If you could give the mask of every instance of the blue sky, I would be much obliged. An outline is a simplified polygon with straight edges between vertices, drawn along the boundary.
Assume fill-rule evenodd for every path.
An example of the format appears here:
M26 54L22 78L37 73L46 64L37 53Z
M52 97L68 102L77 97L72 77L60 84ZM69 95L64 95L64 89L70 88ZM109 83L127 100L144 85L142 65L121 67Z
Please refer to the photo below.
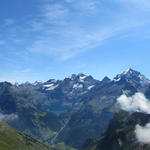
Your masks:
M150 78L150 72L149 68L150 64L149 58L150 54L150 1L148 0L12 0L2 0L0 7L0 76L0 82L5 80L13 82L17 81L20 82L40 80L44 80L45 81L51 78L62 79L70 74L82 72L88 75L90 74L97 79L101 79L106 75L111 78L130 67L141 72Z

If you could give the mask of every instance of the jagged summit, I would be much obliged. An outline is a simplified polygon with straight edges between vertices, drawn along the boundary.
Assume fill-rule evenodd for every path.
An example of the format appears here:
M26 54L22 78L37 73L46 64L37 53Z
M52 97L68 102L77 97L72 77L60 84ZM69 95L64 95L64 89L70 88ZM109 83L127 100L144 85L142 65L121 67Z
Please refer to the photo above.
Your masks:
M139 74L140 72L135 70L131 68L128 68L127 70L122 73L122 74L126 75L129 74Z
M97 80L95 79L90 75L86 75L82 73L77 73L79 74L72 74L71 76L64 78L67 79L78 82L87 82L93 80Z
M86 75L82 73L78 73L77 77L78 76L86 76Z
M135 70L131 68L128 68L128 69L124 71L117 75L118 76L126 75L133 74L137 74L138 73L139 75L140 72Z
M106 75L101 81L103 82L112 80L108 77Z
M79 74L73 74L67 77L68 78L74 80L75 78L84 77L88 77L86 75L82 73L77 73Z
M147 86L150 84L150 80L147 78L142 74L138 71L134 70L130 68L120 74L117 75L113 80L113 81L117 82L121 80L125 80L133 84L136 84L137 83L141 85L142 87Z
M138 71L134 70L130 68L125 71L117 75L114 79L117 79L123 77L123 76L127 78L131 78L138 77L142 80L147 79L145 80L150 80L148 79L142 74Z
M41 85L39 84L45 83L43 81L39 80L36 81L32 84L37 85Z
M41 81L40 80L33 83L27 82L21 84L17 84L17 85L30 86L42 86L49 89L55 89L64 83L66 84L66 83L68 84L72 87L73 84L85 84L84 88L85 87L93 86L97 83L100 84L100 82L104 84L106 84L110 81L114 82L125 81L129 82L134 85L136 86L139 85L143 87L148 87L150 84L150 80L147 78L142 74L138 71L135 70L131 68L129 68L126 70L119 74L111 80L110 78L106 76L100 81L95 79L90 75L86 75L82 73L74 74L71 75L67 77L63 80L61 80L49 79L49 80L45 82ZM81 86L82 85L78 86L81 87ZM50 87L52 88L49 88Z

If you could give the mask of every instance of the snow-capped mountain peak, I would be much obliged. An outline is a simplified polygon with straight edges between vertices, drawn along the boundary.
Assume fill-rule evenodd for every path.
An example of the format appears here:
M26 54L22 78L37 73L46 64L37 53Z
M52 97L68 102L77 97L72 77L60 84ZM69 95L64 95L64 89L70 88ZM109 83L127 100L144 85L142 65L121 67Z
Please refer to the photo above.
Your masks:
M136 75L142 74L140 72L132 69L133 68L128 68L127 70L120 74L121 75L133 75L131 76Z
M73 74L67 77L67 79L75 80L73 79L75 79L77 75L75 74Z
M121 80L125 80L133 84L138 83L140 83L143 88L144 85L144 87L149 85L150 84L150 80L148 79L142 74L141 73L130 68L128 69L122 73L117 75L113 80L113 81L117 82Z
M37 85L44 83L43 81L39 80L36 81L32 84Z
M80 82L84 82L84 80L87 76L82 73L78 73L80 74L72 74L71 76L67 77L67 79L74 80L79 80Z
M132 73L137 71L132 70L134 69L128 68L127 70L123 72L123 74L127 74Z

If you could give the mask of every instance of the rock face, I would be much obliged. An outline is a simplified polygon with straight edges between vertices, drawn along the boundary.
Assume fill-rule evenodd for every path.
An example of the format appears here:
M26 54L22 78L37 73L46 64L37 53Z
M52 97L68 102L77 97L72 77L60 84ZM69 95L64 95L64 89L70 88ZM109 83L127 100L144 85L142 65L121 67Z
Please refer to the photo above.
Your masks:
M143 126L149 123L150 115L148 115L140 113L130 113L122 111L118 112L111 121L108 128L104 134L103 134L99 140L92 140L92 139L86 142L83 147L82 150L142 150L149 150L150 148L150 144L143 144L138 141L136 137L135 130L137 124Z
M150 98L150 81L143 75L139 72L135 71L131 69L129 69L118 75L112 80L107 77L100 81L96 80L91 76L87 76L81 73L76 75L74 74L68 77L63 80L59 80L51 79L46 82L38 81L32 84L28 82L20 85L16 84L15 85L5 82L0 83L0 116L8 116L6 117L2 117L3 120L16 129L33 137L48 145L62 142L72 147L79 148L83 145L86 140L90 138L97 138L105 131L108 126L110 120L113 118L114 112L119 109L116 105L116 99L124 93L129 96L130 96L137 92L141 92L145 94L147 98Z
M114 81L126 80L127 81L131 84L136 87L139 86L140 89L142 90L143 87L143 91L146 87L148 87L150 83L150 80L148 79L143 75L141 73L130 68L129 69L118 75L114 78Z

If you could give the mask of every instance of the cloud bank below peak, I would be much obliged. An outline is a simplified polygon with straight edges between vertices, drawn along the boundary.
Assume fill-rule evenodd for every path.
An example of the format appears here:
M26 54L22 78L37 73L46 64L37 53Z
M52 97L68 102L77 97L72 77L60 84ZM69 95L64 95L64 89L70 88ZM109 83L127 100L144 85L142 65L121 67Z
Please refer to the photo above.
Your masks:
M129 97L128 97L124 94L120 96L117 100L117 102L123 110L131 112L140 112L148 114L150 114L150 101L143 95L145 94L139 93L135 93L133 96ZM142 126L138 124L135 127L135 136L139 143L144 144L149 144L150 142L150 123L148 123L144 126Z
M120 96L117 100L117 103L120 105L121 109L131 112L142 112L148 114L150 114L150 101L143 95L145 94L139 93L134 93L136 94L130 97L128 97L124 94Z

